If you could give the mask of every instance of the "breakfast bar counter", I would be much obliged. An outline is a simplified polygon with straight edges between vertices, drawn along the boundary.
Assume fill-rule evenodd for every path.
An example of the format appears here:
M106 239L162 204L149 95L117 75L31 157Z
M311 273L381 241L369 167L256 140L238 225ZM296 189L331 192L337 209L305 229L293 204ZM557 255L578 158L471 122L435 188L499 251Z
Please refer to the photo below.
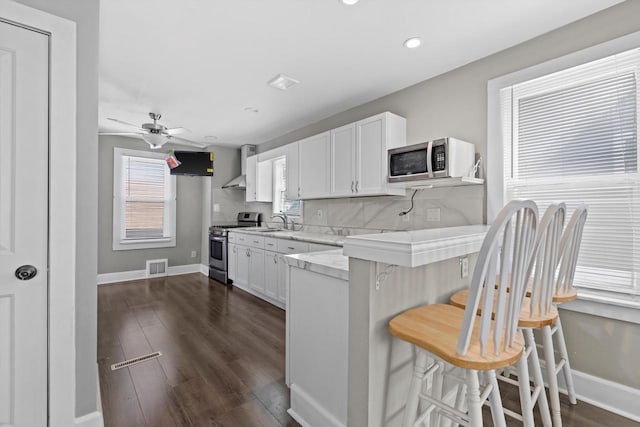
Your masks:
M489 227L484 224L446 228L351 236L346 238L342 255L337 251L323 252L286 257L288 294L287 315L287 383L291 389L291 415L304 425L319 426L381 427L401 425L413 357L410 346L391 337L386 326L392 317L410 308L424 304L447 302L450 295L468 286L481 244ZM329 266L312 266L314 259ZM335 274L323 275L322 271L327 268ZM348 277L345 270L348 256Z

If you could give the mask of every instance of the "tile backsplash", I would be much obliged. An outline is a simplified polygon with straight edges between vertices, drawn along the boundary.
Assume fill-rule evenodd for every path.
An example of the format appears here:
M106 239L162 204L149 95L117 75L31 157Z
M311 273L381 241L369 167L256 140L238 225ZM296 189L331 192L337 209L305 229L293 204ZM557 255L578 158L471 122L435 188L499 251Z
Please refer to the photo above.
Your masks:
M305 231L347 235L379 232L384 231L435 228L474 224L482 224L484 219L484 186L447 187L421 190L415 194L413 210L407 215L401 217L399 213L410 208L413 191L408 191L406 196L390 196L310 200L303 201L303 223ZM271 224L271 203L244 202L245 192L236 190L226 190L218 188L212 190L212 223L234 222L239 211L255 211L263 213L263 220ZM213 204L218 204L221 209L217 212L213 211Z

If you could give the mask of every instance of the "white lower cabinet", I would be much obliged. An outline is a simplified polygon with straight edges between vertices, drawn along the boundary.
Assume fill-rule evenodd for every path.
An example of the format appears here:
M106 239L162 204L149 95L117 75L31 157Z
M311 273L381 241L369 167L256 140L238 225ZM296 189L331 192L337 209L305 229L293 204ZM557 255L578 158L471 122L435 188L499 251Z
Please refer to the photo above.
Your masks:
M280 278L279 269L279 255L275 252L269 251L265 251L264 262L264 274L265 286L264 293L269 297L275 300L278 300L279 276Z
M265 294L265 278L264 274L265 270L265 250L248 247L249 260L248 271L249 269L248 279L249 285L251 289L259 293Z
M233 243L228 243L228 274L234 285L251 293L269 302L282 308L286 308L287 294L285 279L286 265L284 261L284 255L339 249L334 246L303 242L286 239L271 238L235 232L233 240L243 244Z
M240 245L236 245L237 258L235 279L234 277L233 281L241 287L246 288L249 282L249 248L245 246Z
M237 270L237 245L233 243L229 243L228 246L227 261L228 259L228 278L232 280L236 280Z

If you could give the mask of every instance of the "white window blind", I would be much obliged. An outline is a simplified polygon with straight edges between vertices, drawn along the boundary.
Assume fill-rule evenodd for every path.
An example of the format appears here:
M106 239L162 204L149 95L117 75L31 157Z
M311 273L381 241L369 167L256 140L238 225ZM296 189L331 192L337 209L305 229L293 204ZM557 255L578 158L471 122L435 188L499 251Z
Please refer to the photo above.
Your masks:
M638 77L640 73L640 48L622 53L504 88L500 92L504 165L504 200L523 198L536 200L542 212L552 201L566 201L571 215L574 206L581 202L588 205L588 215L574 284L579 287L633 296L640 295L640 176L638 172L638 121L639 114Z
M115 149L114 166L114 249L135 249L153 247L175 246L175 177L171 176L163 156L156 153L136 152L129 150Z
M300 200L291 200L287 199L286 168L286 157L284 157L273 160L273 189L274 193L273 198L273 213L284 213L290 216L301 216L301 204Z

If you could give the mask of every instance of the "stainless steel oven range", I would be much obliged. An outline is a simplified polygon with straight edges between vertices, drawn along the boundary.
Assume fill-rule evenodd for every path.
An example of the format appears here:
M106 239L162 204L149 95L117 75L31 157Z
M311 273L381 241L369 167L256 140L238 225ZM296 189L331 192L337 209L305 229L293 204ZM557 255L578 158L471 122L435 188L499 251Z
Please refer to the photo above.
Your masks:
M237 216L237 222L234 224L218 224L214 225L209 228L209 277L225 284L232 283L228 277L228 261L227 257L228 249L227 239L229 230L241 227L253 227L260 226L261 220L261 214L257 212L240 212Z

